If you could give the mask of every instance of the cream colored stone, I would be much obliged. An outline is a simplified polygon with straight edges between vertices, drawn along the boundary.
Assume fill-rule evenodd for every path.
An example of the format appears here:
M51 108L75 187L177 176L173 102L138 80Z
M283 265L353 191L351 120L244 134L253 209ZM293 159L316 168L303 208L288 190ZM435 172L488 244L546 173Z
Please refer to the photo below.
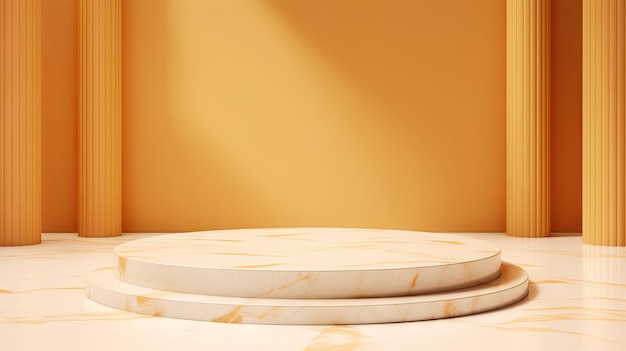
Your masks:
M116 248L115 253L119 258L116 274L121 279L132 284L164 290L223 296L288 298L344 298L390 296L400 296L467 287L491 280L498 276L500 265L500 249L486 242L448 234L389 230L314 228L283 228L279 229L255 229L212 231L164 235L127 243Z

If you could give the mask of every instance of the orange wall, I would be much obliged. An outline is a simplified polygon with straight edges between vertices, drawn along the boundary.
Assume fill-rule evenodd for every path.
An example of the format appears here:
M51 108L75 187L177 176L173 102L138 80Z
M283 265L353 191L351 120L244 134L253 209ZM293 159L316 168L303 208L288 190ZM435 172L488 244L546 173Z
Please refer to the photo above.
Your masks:
M160 232L243 227L308 226L386 227L435 231L504 231L505 0L393 1L383 0L215 1L169 0L155 1L124 1L123 182L124 231ZM44 66L44 96L63 87L63 98L44 98L44 143L48 148L44 165L44 231L76 231L76 207L76 107L76 50L75 1L44 0L44 31L61 30L59 36L45 35L44 57L56 57ZM552 189L558 201L574 205L555 208L555 231L580 231L579 194L576 182L565 182L581 163L573 160L552 163L560 185ZM560 124L579 117L579 107L565 107L567 99L578 93L567 90L552 107ZM573 139L570 131L553 134L553 150L567 154ZM556 48L564 53L575 51L579 36ZM565 29L577 22L564 9L552 16L567 14ZM555 2L566 10L580 0ZM555 35L569 35L557 30Z
M582 229L582 0L552 0L552 10L551 27L552 31L551 80L551 149L552 153L551 162L552 180L551 184L552 202L552 227L554 232L571 232L580 233Z

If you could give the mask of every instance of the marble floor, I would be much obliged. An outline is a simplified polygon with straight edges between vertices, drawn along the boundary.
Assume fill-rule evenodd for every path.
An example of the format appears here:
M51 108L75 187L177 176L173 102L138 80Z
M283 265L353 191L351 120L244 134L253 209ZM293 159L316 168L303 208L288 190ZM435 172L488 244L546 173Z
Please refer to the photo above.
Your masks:
M83 289L86 274L91 270L111 268L114 264L113 247L128 241L147 237L156 234L126 234L120 237L88 239L71 234L44 234L42 245L23 247L0 247L0 344L3 350L145 350L205 350L210 348L221 350L406 350L425 349L450 350L543 350L552 349L585 350L626 350L626 248L593 247L582 244L580 236L556 236L540 239L511 238L497 233L457 234L484 240L502 248L502 260L521 266L530 274L530 295L520 303L491 312L455 318L406 323L347 326L323 326L230 324L171 319L125 312L101 305L86 298Z

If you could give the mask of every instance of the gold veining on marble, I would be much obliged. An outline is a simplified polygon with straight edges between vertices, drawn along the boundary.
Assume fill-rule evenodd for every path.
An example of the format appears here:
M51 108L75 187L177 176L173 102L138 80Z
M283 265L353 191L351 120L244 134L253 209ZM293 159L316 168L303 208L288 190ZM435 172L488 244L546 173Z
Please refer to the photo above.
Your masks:
M110 270L114 268L115 267L109 266L104 266L106 267L102 267L97 269L91 270L94 271L99 271Z
M122 279L124 278L127 266L127 258L122 256L118 256L118 262L117 269L120 279Z
M412 279L411 278L410 289L414 289L417 283L419 276L419 271L416 271Z
M322 350L345 351L352 351L362 347L366 338L363 334L359 332L352 327L348 326L332 326L322 330L320 334L312 340L311 344L304 351L318 351Z
M0 289L0 293L13 294L21 294L37 292L45 291L70 290L80 291L84 290L84 287L46 287L48 288L29 289L16 291L4 290Z
M536 284L570 284L567 281L558 279L546 279L542 280L533 282Z
M91 313L65 314L40 315L31 317L10 317L0 316L0 322L6 322L12 324L26 324L37 325L49 323L70 322L101 321L121 321L141 319L154 318L154 316L144 314L140 314L124 311L112 311L114 312Z
M616 341L607 338L603 338L593 334L589 333L576 332L572 331L554 328L538 327L525 327L517 326L511 327L503 325L499 326L495 325L489 325L488 327L495 329L506 330L510 331L531 332L535 332L557 334L565 334L579 336L587 338L591 338L601 340L607 342L613 343Z
M454 303L454 301L447 301L445 304L444 309L444 313L445 317L449 317L456 316L458 312L457 313L457 309Z
M277 316L280 309L281 308L276 306L271 308L267 311L257 316L257 319L261 321L262 321L269 317L273 317Z
M455 245L462 245L460 246L466 245L466 244L459 241L445 240L429 240L430 242L439 243Z
M512 320L511 323L530 322L561 320L600 320L609 321L626 322L626 310L622 309L597 308L593 308L574 306L564 306L562 307L536 308L529 308L528 311L557 312L568 312L570 313L550 314L527 316Z
M136 301L137 305L147 304L148 303L152 301L152 298L144 296L136 296Z
M626 298L619 298L601 297L580 297L573 300L591 300L596 301L603 300L607 301L625 303L626 305ZM626 312L626 310L623 311Z
M229 312L218 317L211 319L212 322L231 323L241 323L244 317L239 314L243 306L236 306Z
M273 288L264 293L257 296L258 297L263 297L269 295L274 292L279 290L286 289L300 282L305 281L311 282L313 273L308 272L310 273L299 273L297 277L294 281L290 282L287 282L275 288Z
M590 280L576 279L546 279L534 282L534 283L539 284L569 284L587 286L591 285L592 286L611 286L623 288L626 288L626 284L617 283L603 282L594 281Z
M141 313L148 314L157 317L163 316L163 309L155 305L155 301L154 298L145 296L136 296L136 305Z

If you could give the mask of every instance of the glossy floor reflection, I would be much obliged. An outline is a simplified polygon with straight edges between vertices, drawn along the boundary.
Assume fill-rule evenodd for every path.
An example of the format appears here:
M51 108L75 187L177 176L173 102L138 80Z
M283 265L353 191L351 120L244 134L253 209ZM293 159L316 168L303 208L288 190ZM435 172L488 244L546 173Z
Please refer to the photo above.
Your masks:
M113 267L112 248L124 242L150 236L150 234L130 234L115 238L86 239L70 234L44 234L43 243L37 246L0 248L0 341L3 349L12 350L124 350L147 349L156 350L183 349L187 350L215 348L223 350L397 350L433 349L442 350L541 350L553 348L575 350L626 350L626 248L586 247L578 236L530 239L506 237L502 234L459 234L488 241L502 248L502 260L522 266L531 276L530 297L514 306L486 313L456 318L408 323L350 326L303 326L241 325L160 318L120 311L97 304L83 296L84 277L90 270Z

